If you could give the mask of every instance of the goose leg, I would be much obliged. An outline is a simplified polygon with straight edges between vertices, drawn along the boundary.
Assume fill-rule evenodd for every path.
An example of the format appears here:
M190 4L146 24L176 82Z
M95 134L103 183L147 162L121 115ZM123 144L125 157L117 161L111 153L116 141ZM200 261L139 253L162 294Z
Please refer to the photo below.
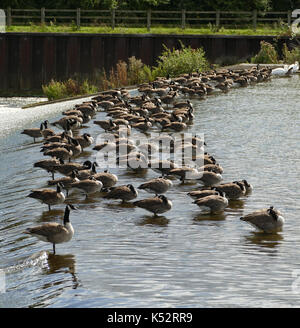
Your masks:
M55 244L53 242L53 253L55 256Z
M49 204L48 206L48 210L50 211L51 210L51 206Z

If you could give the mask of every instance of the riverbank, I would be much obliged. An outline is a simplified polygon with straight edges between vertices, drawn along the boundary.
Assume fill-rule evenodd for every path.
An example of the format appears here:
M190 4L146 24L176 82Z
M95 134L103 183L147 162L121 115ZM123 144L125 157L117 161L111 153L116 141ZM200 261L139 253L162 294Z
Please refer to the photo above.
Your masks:
M221 27L217 29L216 26L196 28L190 28L188 27L184 29L177 27L152 27L149 31L145 26L144 28L130 27L117 27L113 28L109 26L82 26L79 28L69 25L51 25L32 24L28 25L18 25L7 27L6 32L39 33L83 33L108 34L106 33L115 34L156 34L187 35L191 34L196 35L243 35L247 36L251 35L256 36L262 35L275 36L289 36L290 32L288 28L273 27L275 25L261 25L254 29L253 27L239 28L229 28Z

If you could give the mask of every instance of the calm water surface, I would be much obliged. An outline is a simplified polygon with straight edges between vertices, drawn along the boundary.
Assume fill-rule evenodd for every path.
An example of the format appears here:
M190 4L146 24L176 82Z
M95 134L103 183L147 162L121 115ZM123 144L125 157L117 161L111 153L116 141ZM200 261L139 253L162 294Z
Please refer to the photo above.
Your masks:
M30 109L19 109L20 103L10 101L10 108L4 99L0 100L0 185L0 281L5 281L5 292L0 293L0 307L285 307L300 306L300 228L299 221L300 135L299 76L294 76L231 91L226 94L218 94L201 101L192 99L196 111L194 124L186 132L204 132L208 150L224 168L224 182L246 179L255 187L252 194L230 204L223 214L213 216L200 214L199 209L185 193L196 188L197 184L180 185L177 181L167 195L173 202L173 209L155 220L141 209L120 205L118 201L106 200L96 195L87 200L80 192L72 192L68 201L78 205L79 210L71 212L71 219L76 233L69 243L57 245L57 256L51 255L52 246L22 233L27 227L58 219L63 215L64 205L56 206L48 213L47 206L25 197L32 188L46 187L50 176L44 171L33 167L34 162L41 159L40 144L33 144L31 138L19 133L26 127L38 127L41 121L48 118L50 122L60 117L62 110L72 107L71 103ZM243 215L272 204L285 215L286 223L282 232L272 235L254 233L253 228L238 219ZM115 171L119 177L119 184L133 183L136 187L146 179L157 177L157 173L151 170L145 175L137 175L121 169ZM93 159L94 151L89 147L78 160ZM84 131L89 131L95 138L100 130L90 122ZM138 200L150 196L141 190ZM97 119L104 117L100 112Z

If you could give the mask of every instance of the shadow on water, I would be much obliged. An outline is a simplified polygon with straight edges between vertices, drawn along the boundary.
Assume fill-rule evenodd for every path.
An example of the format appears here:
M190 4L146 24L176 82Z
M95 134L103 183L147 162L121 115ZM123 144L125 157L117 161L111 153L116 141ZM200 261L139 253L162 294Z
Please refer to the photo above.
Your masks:
M136 222L136 225L140 226L149 225L163 226L167 226L170 220L167 217L163 216L154 216L146 215L141 218L141 219Z
M273 233L271 234L262 232L252 231L250 234L244 237L244 242L245 246L249 246L249 244L252 244L260 246L264 248L270 248L270 249L278 247L282 242L284 239L282 235L278 233Z
M203 212L196 215L193 219L194 222L211 221L222 221L226 219L226 215L224 212L216 213L208 213Z

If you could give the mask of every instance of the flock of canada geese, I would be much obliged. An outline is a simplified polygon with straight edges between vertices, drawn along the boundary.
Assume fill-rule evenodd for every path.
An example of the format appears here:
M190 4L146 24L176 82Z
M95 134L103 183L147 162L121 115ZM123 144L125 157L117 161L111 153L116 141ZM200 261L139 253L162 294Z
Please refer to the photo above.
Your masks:
M65 112L59 120L51 123L47 121L42 122L39 128L26 129L22 132L35 140L39 138L43 139L41 151L47 158L34 163L34 167L44 169L53 176L48 182L49 186L56 186L56 188L33 189L28 196L51 207L58 204L67 203L62 224L52 222L28 228L25 232L53 245L53 251L55 255L55 245L71 240L74 230L69 218L71 210L77 209L67 200L70 190L79 189L87 196L101 191L103 198L120 200L125 203L137 199L139 190L145 190L154 196L134 201L133 205L151 212L156 216L172 209L172 203L165 194L171 189L176 178L183 182L190 179L200 182L202 187L189 191L188 195L201 210L213 213L222 212L228 205L228 200L236 200L252 191L252 186L245 180L222 183L223 169L211 154L204 152L205 141L195 135L189 143L174 141L173 133L183 133L189 125L193 124L194 114L193 104L188 98L200 99L217 91L226 92L236 86L244 87L251 84L270 80L273 69L257 66L247 69L211 71L204 73L183 74L175 78L157 78L154 82L138 85L139 96L133 96L124 88L104 92L88 101L84 102ZM126 154L117 156L117 164L125 164L127 169L138 172L152 169L159 173L159 177L146 181L137 187L132 184L118 186L118 177L107 170L97 172L97 162L86 161L82 163L74 160L90 145L97 152L105 151L106 155L110 152L118 153L121 147L126 147ZM246 215L240 219L267 233L273 233L281 230L285 220L280 212L272 206ZM161 142L168 140L171 152L188 147L192 152L192 162L200 156L204 164L200 167L194 167L187 165L177 166L172 159L159 159L155 155L161 151ZM100 128L99 132L110 132L114 137L114 143L110 139L96 145L94 138L88 133L79 134L79 129L91 120ZM147 134L155 128L164 133L146 143L137 145L130 137L132 129ZM107 120L96 120L98 112L106 112ZM59 128L62 132L53 131L52 127ZM57 173L63 176L55 179ZM199 155L196 150L203 150Z

